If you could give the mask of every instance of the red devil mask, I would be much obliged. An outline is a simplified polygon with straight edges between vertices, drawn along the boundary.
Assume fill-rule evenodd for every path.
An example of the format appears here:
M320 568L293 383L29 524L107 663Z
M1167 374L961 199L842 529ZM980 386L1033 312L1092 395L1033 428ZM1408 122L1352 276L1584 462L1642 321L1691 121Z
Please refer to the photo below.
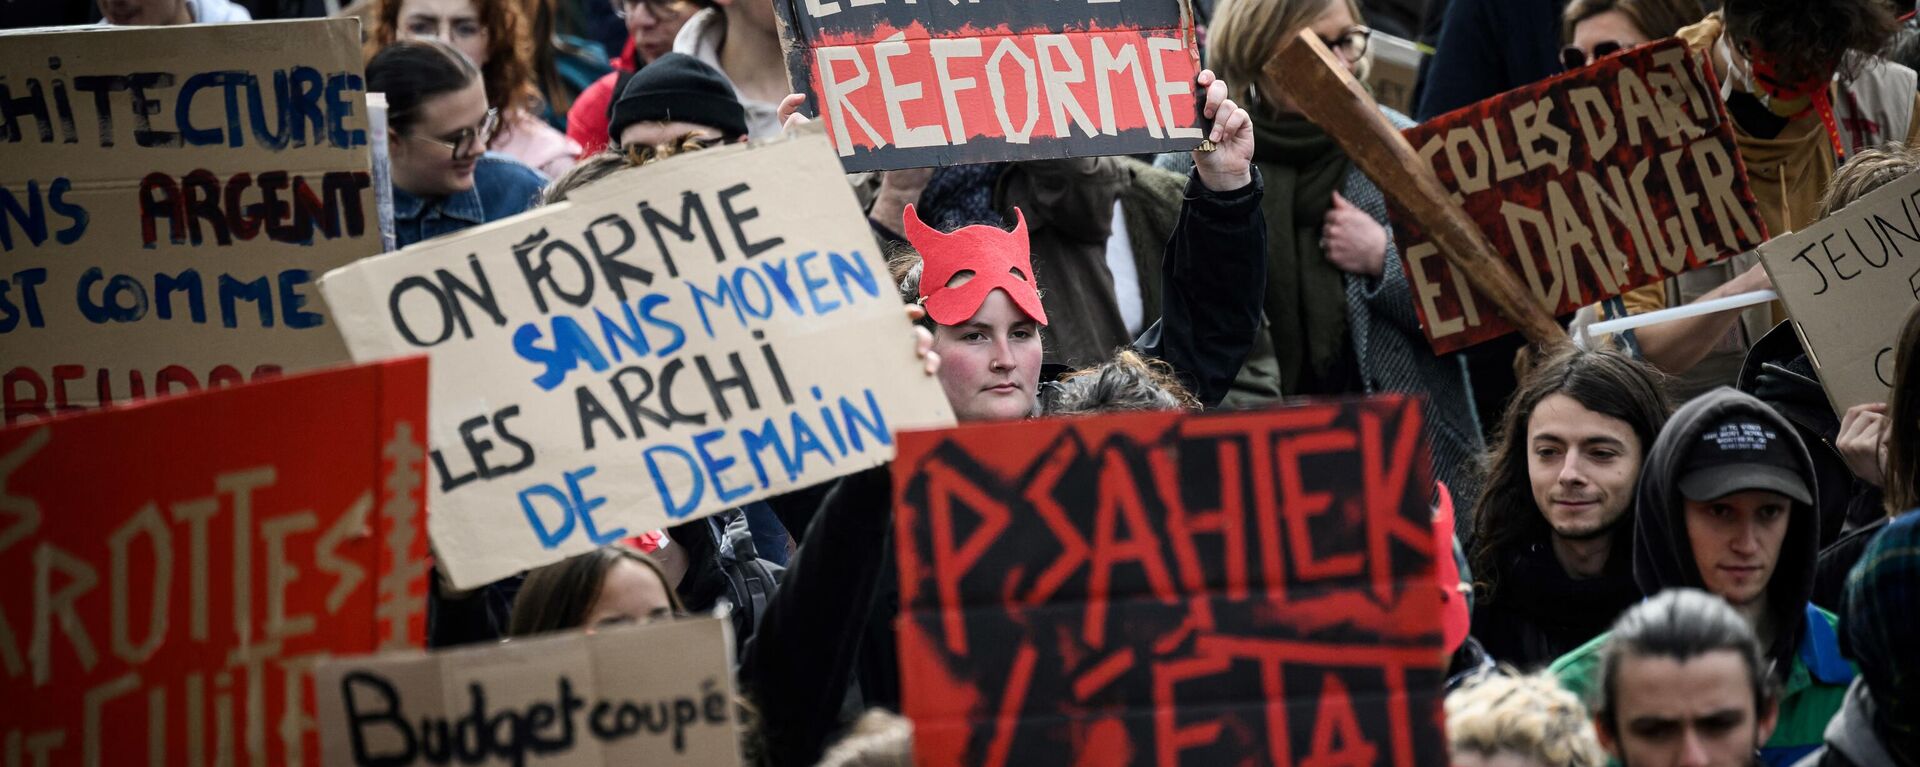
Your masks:
M918 295L929 317L941 325L958 325L976 314L992 290L1001 289L1028 316L1043 326L1048 323L1034 282L1030 258L1030 244L1023 214L1016 208L1017 225L1011 232L989 225L967 226L951 233L940 233L922 222L913 205L907 205L904 218L905 238L920 253L923 263ZM949 288L951 280L968 272L972 277L963 284Z

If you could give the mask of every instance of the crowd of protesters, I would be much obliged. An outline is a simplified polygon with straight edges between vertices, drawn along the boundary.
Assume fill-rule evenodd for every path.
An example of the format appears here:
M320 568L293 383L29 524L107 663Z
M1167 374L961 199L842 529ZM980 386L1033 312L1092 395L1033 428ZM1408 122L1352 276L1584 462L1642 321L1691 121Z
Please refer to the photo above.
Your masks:
M1523 349L1514 338L1440 356L1424 340L1381 190L1263 69L1286 40L1309 29L1356 75L1368 65L1370 19L1429 46L1412 117L1385 110L1397 128L1659 38L1678 37L1711 64L1759 210L1771 234L1799 230L1919 167L1912 13L1883 0L1429 0L1427 6L1347 0L1196 1L1207 69L1199 74L1210 152L961 165L850 176L919 331L919 353L962 423L1120 411L1267 407L1297 397L1405 393L1422 398L1437 498L1449 499L1470 627L1454 644L1445 716L1454 765L1920 765L1920 514L1920 310L1904 319L1890 401L1835 413L1779 302L1666 322L1557 349ZM791 90L771 0L372 0L343 9L319 0L100 0L92 12L50 3L9 24L175 25L348 12L364 19L368 90L386 94L396 239L401 247L557 202L610 173L721 144L771 139L807 119ZM436 585L428 633L440 647L730 609L757 761L781 765L909 764L912 726L900 717L890 480L884 467L653 533L464 594ZM1562 317L1573 326L1771 287L1755 256L1743 255Z

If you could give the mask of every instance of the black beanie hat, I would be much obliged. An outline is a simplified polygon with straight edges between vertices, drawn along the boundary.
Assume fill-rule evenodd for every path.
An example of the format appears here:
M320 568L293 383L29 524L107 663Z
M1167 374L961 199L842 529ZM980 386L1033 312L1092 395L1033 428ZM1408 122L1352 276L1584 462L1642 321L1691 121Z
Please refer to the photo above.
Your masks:
M717 129L729 143L747 134L746 114L731 84L721 72L693 57L678 53L669 53L647 64L630 78L610 110L609 138L617 145L625 128L639 122L685 122Z

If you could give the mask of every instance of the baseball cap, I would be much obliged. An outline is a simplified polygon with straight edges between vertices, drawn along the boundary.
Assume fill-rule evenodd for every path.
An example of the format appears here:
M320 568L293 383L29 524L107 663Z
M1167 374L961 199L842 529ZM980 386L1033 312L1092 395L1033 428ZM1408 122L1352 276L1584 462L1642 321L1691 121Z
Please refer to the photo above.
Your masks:
M1678 487L1684 498L1699 502L1710 501L1743 491L1760 490L1775 492L1803 504L1811 504L1813 499L1790 434L1782 434L1782 428L1747 415L1734 415L1710 425L1700 433L1681 471Z

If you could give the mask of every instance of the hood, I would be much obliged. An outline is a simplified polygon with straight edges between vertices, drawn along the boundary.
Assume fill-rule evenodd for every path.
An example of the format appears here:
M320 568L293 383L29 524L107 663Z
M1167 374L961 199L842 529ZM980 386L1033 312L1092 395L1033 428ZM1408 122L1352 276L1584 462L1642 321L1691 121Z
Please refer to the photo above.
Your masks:
M1744 415L1774 427L1795 455L1814 498L1819 498L1818 478L1809 454L1793 424L1756 397L1723 386L1699 396L1674 413L1648 453L1637 487L1633 565L1635 580L1645 595L1676 587L1705 588L1693 556L1684 521L1684 505L1677 486L1679 467L1706 427L1731 415ZM1819 542L1817 511L1813 505L1794 502L1782 548L1767 588L1772 617L1780 624L1768 656L1785 665L1790 662L1804 625L1807 603L1813 591Z
M1737 378L1736 388L1757 397L1793 423L1810 453L1820 478L1817 499L1819 508L1827 512L1822 520L1820 538L1823 547L1838 538L1847 519L1846 514L1855 493L1853 474L1833 444L1839 435L1840 421L1791 321L1780 323L1750 347Z

